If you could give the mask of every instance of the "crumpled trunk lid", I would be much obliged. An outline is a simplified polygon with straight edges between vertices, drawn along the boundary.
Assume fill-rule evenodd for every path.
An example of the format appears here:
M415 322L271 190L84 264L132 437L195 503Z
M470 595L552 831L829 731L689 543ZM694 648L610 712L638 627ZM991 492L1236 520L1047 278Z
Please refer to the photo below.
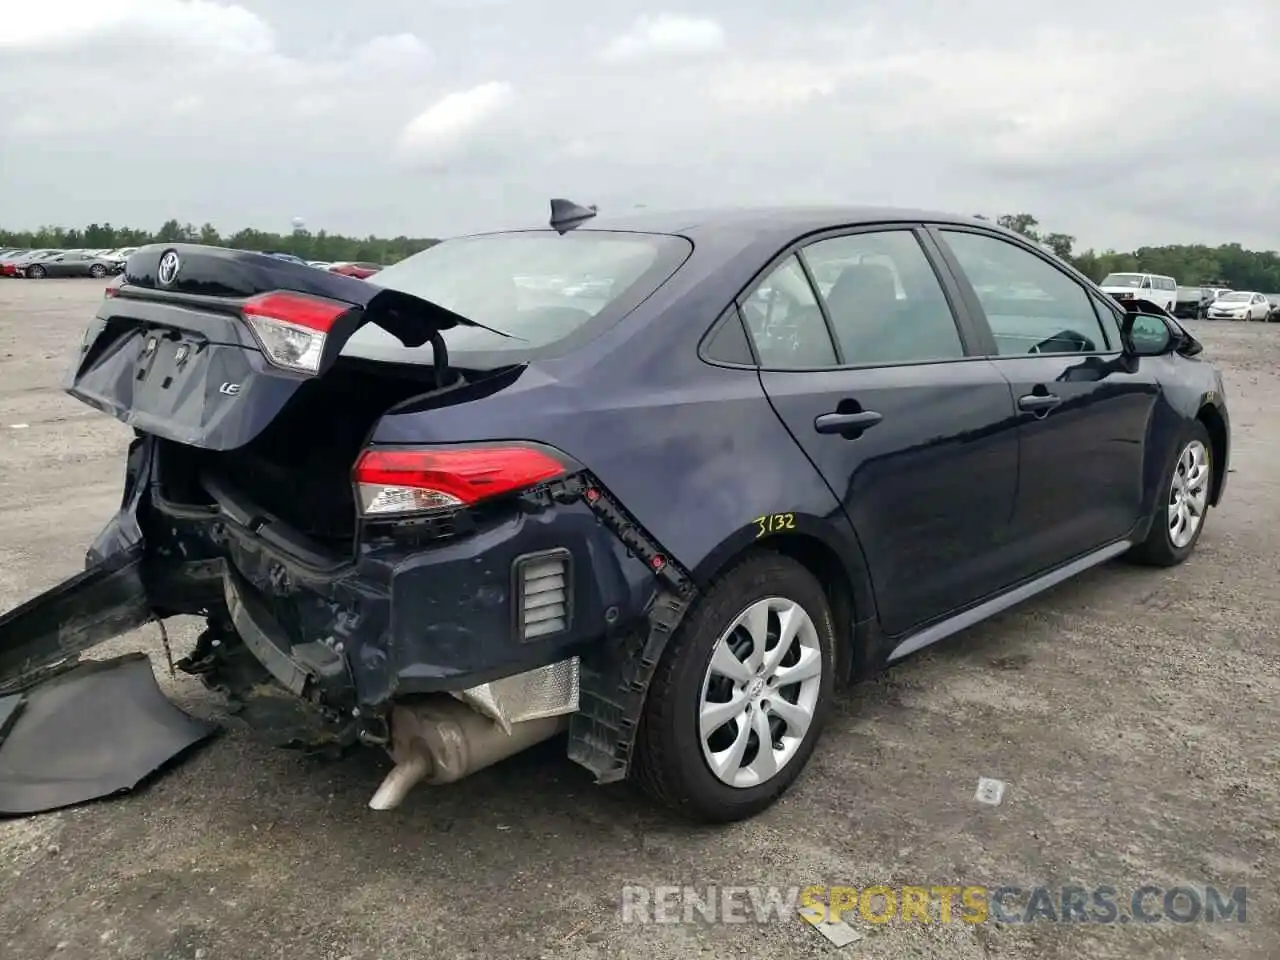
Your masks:
M130 256L121 286L112 287L87 332L65 388L74 397L143 432L190 446L213 450L231 450L250 442L276 417L303 383L323 375L332 367L346 341L367 322L381 327L410 347L434 342L440 354L445 353L438 333L458 325L482 326L442 307L408 294L260 254L178 243L145 247ZM274 363L246 313L256 298L280 292L345 307L325 335L315 370L288 369Z

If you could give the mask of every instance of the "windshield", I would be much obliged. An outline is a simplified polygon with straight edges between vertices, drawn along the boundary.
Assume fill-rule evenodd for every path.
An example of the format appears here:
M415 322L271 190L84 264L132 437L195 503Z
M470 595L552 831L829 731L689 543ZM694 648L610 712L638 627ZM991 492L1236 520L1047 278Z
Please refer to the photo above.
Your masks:
M1109 274L1102 282L1101 286L1125 287L1140 288L1143 279L1143 275L1126 273L1117 273L1113 274Z
M1243 292L1233 292L1224 294L1219 299L1223 302L1248 302L1251 298L1251 294Z
M528 351L556 344L598 318L607 323L619 319L666 280L685 260L692 248L684 238L666 235L581 230L561 235L549 230L490 234L446 240L379 272L367 282L409 293L510 336L503 337L483 329L459 326L442 333L450 351ZM431 363L431 347L408 350L379 328L372 325L359 329L343 350L343 354L404 362Z

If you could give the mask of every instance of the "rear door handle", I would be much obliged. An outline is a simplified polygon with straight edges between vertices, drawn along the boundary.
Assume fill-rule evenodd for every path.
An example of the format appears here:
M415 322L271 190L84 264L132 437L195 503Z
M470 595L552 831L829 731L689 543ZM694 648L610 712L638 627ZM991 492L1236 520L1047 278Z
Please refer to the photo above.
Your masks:
M1045 412L1061 404L1062 400L1059 396L1051 394L1030 394L1019 398L1018 405L1021 410L1029 412Z
M880 413L873 411L858 411L860 412L843 413L833 412L821 415L815 419L814 426L817 432L823 434L839 434L851 431L861 431L877 425L883 419Z

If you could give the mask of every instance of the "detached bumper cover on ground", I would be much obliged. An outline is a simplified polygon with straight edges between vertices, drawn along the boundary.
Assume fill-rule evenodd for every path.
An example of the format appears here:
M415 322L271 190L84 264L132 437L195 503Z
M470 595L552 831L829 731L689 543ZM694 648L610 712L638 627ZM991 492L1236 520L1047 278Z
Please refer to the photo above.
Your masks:
M16 711L7 735L0 720L0 815L22 815L54 810L134 789L151 775L216 732L217 726L188 716L169 701L158 686L147 655L136 653L105 661L88 661L23 693L0 699L0 716Z

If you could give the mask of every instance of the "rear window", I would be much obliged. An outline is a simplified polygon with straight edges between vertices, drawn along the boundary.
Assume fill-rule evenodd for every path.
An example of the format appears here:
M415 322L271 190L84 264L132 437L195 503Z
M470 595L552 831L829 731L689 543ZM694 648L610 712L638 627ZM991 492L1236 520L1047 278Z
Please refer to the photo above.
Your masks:
M498 352L533 356L617 321L661 285L682 264L693 248L686 239L667 235L581 230L561 235L549 230L490 234L446 240L382 270L367 282L416 295L509 336L503 337L482 329L460 326L442 333L450 352ZM431 363L431 347L408 349L380 328L370 325L358 330L342 351L347 355L401 362Z

